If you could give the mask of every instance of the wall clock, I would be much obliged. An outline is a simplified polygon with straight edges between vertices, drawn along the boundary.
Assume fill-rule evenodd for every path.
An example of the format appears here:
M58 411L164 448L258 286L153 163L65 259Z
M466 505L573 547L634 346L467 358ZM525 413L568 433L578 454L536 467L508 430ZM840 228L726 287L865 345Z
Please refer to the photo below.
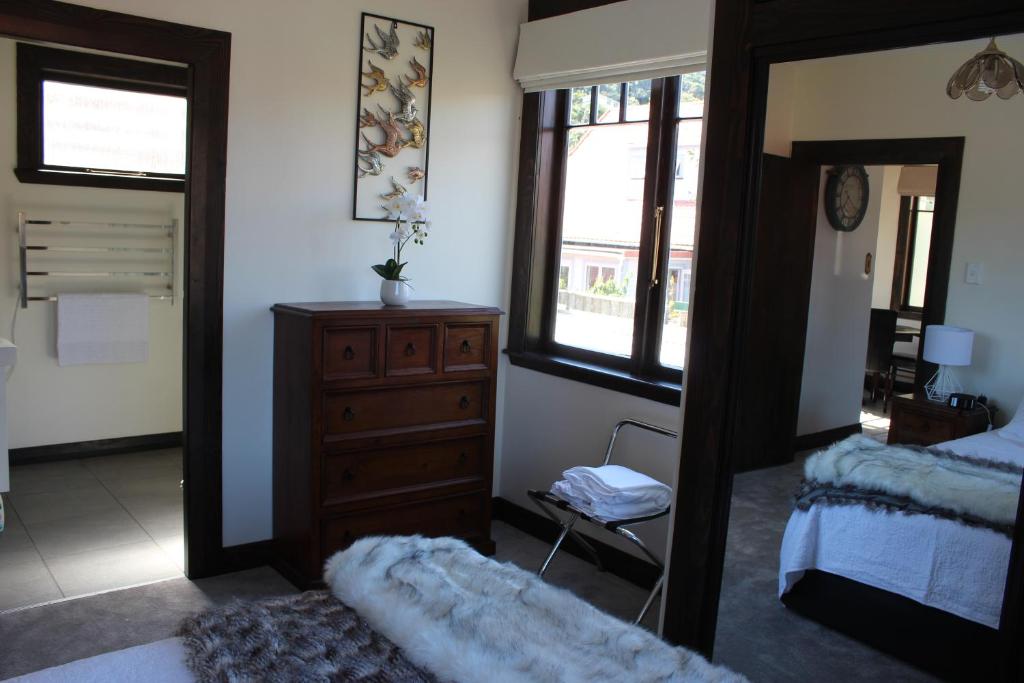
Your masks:
M850 232L858 227L866 214L869 196L868 176L863 166L857 165L834 166L828 173L824 196L824 207L826 216L831 226L838 231Z

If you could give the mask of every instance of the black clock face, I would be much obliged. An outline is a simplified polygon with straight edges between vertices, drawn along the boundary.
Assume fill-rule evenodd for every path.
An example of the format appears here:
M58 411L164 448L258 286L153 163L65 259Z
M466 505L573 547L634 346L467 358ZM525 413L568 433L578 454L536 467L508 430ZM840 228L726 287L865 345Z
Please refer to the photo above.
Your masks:
M868 176L862 166L837 166L830 171L825 191L825 212L830 223L836 230L852 231L860 225L866 213L869 195Z

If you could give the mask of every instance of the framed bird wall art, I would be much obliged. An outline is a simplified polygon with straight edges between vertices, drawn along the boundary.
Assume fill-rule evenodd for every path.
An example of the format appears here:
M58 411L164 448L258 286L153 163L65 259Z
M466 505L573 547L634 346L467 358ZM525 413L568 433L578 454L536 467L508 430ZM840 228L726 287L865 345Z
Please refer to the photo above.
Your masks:
M427 196L434 33L433 27L363 12L361 22L359 85L357 100L357 117L353 212L354 220L388 221L386 210L381 206L389 200L405 194Z

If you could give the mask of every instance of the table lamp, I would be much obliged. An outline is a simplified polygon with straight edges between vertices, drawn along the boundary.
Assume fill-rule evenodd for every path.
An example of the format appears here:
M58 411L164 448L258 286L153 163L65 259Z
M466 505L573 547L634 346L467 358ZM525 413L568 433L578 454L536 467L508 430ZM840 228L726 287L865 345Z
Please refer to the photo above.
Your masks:
M952 393L961 393L963 389L951 368L958 366L969 366L971 362L974 334L973 330L947 325L928 325L925 330L923 357L925 361L938 364L939 368L925 386L927 398L934 401L946 402Z

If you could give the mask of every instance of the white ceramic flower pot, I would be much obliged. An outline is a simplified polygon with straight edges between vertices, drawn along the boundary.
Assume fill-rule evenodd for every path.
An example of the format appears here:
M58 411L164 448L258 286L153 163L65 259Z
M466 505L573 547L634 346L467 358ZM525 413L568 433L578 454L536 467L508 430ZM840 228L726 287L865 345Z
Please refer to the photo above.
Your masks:
M386 305L393 306L403 306L409 301L409 288L404 281L396 280L385 280L381 281L380 297L382 302Z

